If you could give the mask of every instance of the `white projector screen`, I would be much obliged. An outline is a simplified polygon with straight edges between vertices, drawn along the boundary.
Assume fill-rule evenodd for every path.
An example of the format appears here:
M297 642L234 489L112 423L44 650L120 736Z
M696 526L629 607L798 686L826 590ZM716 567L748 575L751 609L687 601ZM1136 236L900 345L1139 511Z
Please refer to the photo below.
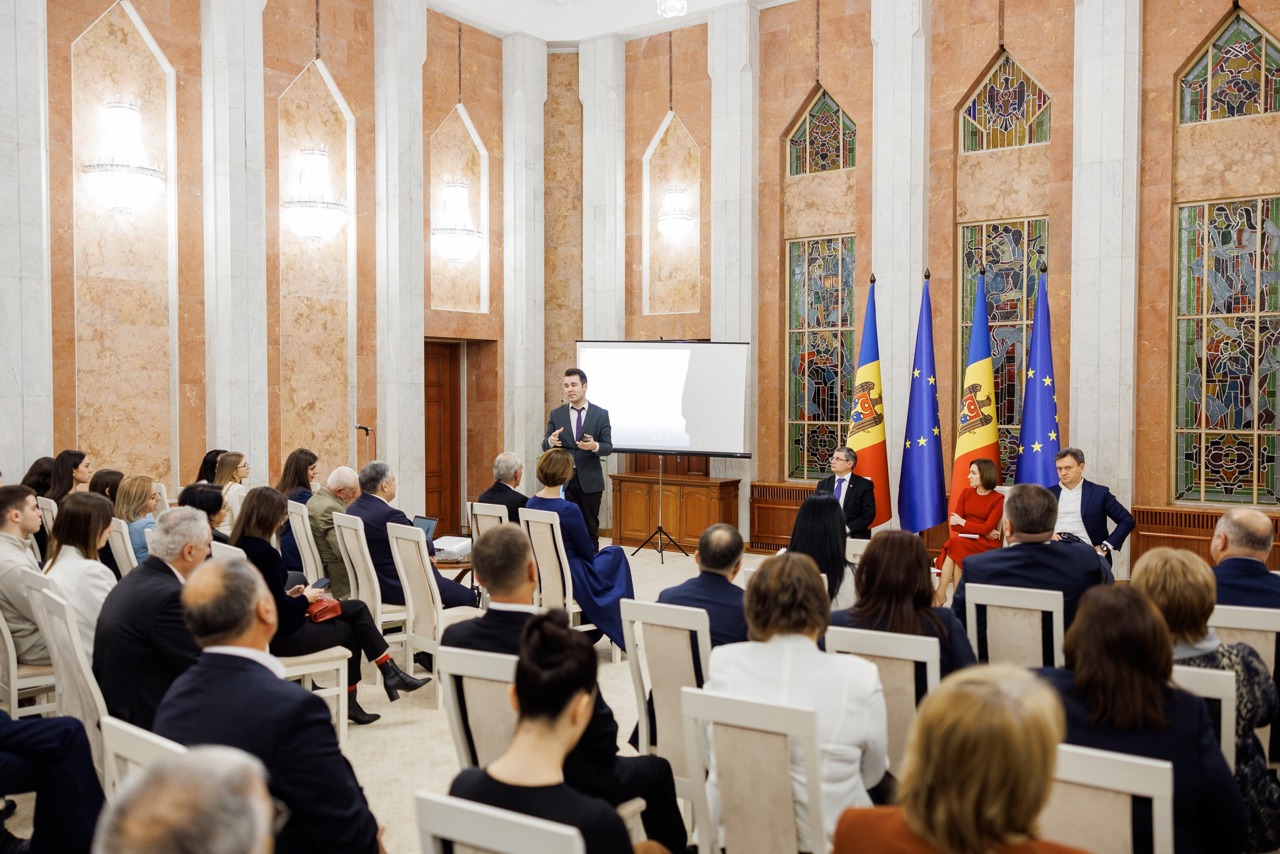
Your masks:
M745 431L750 344L743 343L710 343L669 341L578 341L577 364L588 376L588 400L609 410L614 452L668 453L731 457L749 457Z

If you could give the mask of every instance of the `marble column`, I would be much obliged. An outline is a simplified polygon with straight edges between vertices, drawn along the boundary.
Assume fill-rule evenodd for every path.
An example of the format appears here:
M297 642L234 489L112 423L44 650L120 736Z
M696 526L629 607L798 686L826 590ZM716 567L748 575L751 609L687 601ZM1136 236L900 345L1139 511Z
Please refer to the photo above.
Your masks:
M759 116L759 10L755 0L742 0L712 11L708 26L708 70L711 81L711 340L753 343L747 394L748 447L756 451L758 431L756 397L758 362L755 346L758 310L757 244ZM750 540L750 486L759 467L756 458L748 460L713 460L712 475L740 478L738 520L744 539Z
M1138 250L1142 0L1076 0L1074 68L1074 105L1070 347L1071 381L1069 430L1065 438L1085 452L1089 479L1108 485L1122 503L1131 505L1134 482L1137 256ZM1128 573L1124 552L1116 562L1117 575Z
M886 394L885 415L894 516L891 525L896 526L897 487L901 465L901 434L905 426L909 377L927 259L929 151L930 0L872 0L871 27L873 50L872 221L871 257L877 281L877 306L882 379ZM934 264L950 264L951 260L939 258Z
M399 487L397 505L408 513L421 512L425 505L424 322L424 230L423 67L426 57L427 12L425 0L375 0L375 103L376 203L377 455L398 471Z
M540 450L544 421L544 107L547 97L548 62L546 42L526 35L513 35L503 38L503 86L504 312L504 449L513 451L529 462Z
M6 483L18 483L33 459L53 452L52 361L52 333L48 191L48 134L45 112L48 100L46 10L45 0L0 0L0 129L0 226L0 412L4 413L5 428L0 431L0 469Z
M263 0L202 0L201 7L202 97L206 350L207 446L244 452L253 465L251 486L269 482L266 262Z
M583 107L583 253L582 334L585 339L618 340L625 338L625 46L620 36L606 36L582 42L579 47L579 92Z

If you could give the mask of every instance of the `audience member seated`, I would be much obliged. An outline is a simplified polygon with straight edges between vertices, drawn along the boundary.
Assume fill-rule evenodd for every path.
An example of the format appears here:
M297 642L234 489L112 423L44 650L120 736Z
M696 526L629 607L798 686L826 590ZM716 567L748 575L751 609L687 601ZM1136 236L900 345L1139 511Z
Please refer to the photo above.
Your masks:
M1258 653L1245 643L1222 644L1207 623L1216 605L1216 582L1212 571L1203 559L1192 552L1161 547L1144 552L1132 569L1132 586L1152 600L1163 615L1173 642L1172 658L1175 665L1231 671L1236 675L1236 760L1235 777L1248 813L1248 851L1271 851L1280 847L1280 784L1270 770L1256 729L1277 723L1280 704L1275 683Z
M544 487L527 501L526 508L533 510L550 510L558 515L566 555L570 565L574 597L587 621L595 625L619 648L626 648L622 629L620 600L635 597L630 567L624 550L617 546L609 546L597 551L593 544L579 506L561 497L561 489L574 475L574 461L570 453L562 448L553 448L541 454L535 474Z
M101 495L108 499L114 508L118 488L124 476L122 472L112 469L99 469L94 472L87 491ZM121 576L114 554L108 544L98 551L98 560L109 569L117 581Z
M1242 851L1246 842L1246 815L1242 801L1219 745L1205 701L1169 685L1173 662L1171 638L1163 618L1148 598L1130 586L1101 586L1086 591L1064 645L1066 669L1044 669L1039 673L1058 690L1066 710L1066 743L1171 761L1174 769L1174 846L1177 854ZM1146 820L1134 824L1144 831L1134 850L1151 850L1149 807Z
M557 610L529 618L521 638L513 692L519 720L509 748L486 768L465 768L452 783L450 795L575 827L581 832L588 854L615 854L633 849L624 822L607 801L581 793L566 783L563 763L590 723L594 698L598 694L596 654L588 638L570 628L566 612ZM636 851L672 850L643 843L635 846ZM676 852L686 849L682 838Z
M23 477L20 484L33 490L37 497L47 497L50 488L54 458L45 456L35 460ZM47 554L48 548L47 542L49 532L43 529L43 524L34 536L42 562Z
M519 523L518 510L525 506L529 498L518 490L524 473L524 466L519 456L511 452L503 452L496 457L493 464L494 483L477 497L477 502L505 506L511 523Z
M250 466L244 454L238 452L230 451L219 456L213 484L221 488L225 498L234 487L241 485L250 473ZM235 521L235 511L229 504L227 517L219 527L225 533L229 534Z
M75 493L64 499L54 524L49 560L45 572L56 584L61 594L75 613L85 655L92 657L95 628L104 601L117 583L117 577L96 558L106 544L110 531L112 516L112 504L103 496L92 493Z
M180 597L186 578L208 557L211 538L206 514L192 508L182 507L165 512L154 529L150 555L109 592L98 617L93 646L93 670L111 716L150 730L158 704L173 681L195 663L200 651L184 622Z
M198 663L172 685L156 714L156 733L184 745L219 744L241 749L260 759L267 768L270 793L287 807L291 817L278 834L274 847L277 854L312 852L371 854L379 851L379 829L348 760L342 755L325 701L298 685L284 680L282 664L266 652L278 623L273 598L255 568L241 561L227 563L214 560L193 574L181 597L187 621L203 652Z
M857 601L850 609L831 613L831 626L938 638L940 653L940 675L944 677L954 671L976 663L976 658L963 627L949 608L933 606L933 589L928 552L921 537L905 531L881 531L872 537L859 563L856 575Z
M340 552L333 517L333 513L347 513L347 507L360 495L359 481L356 471L346 466L339 466L330 473L325 485L306 502L309 522L321 564L322 574L331 580L330 592L335 598L344 599L350 597L351 587L347 569Z
M943 606L946 601L948 588L954 579L957 585L963 572L963 564L966 557L998 547L1000 538L1000 522L1003 512L1004 496L996 490L999 479L998 471L993 460L982 458L971 463L968 474L968 486L961 491L956 509L950 514L951 535L944 544L937 561L940 575L934 596L934 606Z
M93 471L92 465L84 452L77 450L63 450L55 458L51 473L49 490L46 496L57 503L73 492L84 491L92 477Z
M104 812L99 823L93 854L272 854L273 824L280 817L268 790L266 769L260 760L238 749L218 746L202 746L180 756L167 757L130 777Z
M50 665L51 659L49 651L36 623L21 573L29 571L39 572L40 568L26 542L41 526L41 514L36 504L34 492L28 486L0 486L0 613L10 630L19 664Z
M271 644L271 653L282 656L305 655L340 645L352 652L348 662L348 719L359 724L373 723L379 716L366 713L358 703L356 690L361 678L361 654L380 668L388 699L396 701L400 691L413 692L431 680L419 680L401 671L388 651L388 645L362 601L350 599L339 602L340 613L316 622L309 617L314 604L324 599L334 601L320 589L300 584L286 589L288 572L280 556L268 539L287 514L287 500L278 490L258 486L247 493L231 539L232 545L239 547L261 574L274 599L279 625Z
M153 478L141 475L134 475L125 478L119 486L115 503L115 515L128 525L130 543L139 564L148 558L148 549L145 532L156 525L155 515L159 500L159 493L155 491Z
M1271 552L1274 533L1271 520L1256 509L1238 508L1227 511L1219 520L1210 543L1210 554L1215 564L1213 568L1217 585L1217 603L1222 605L1251 607L1280 608L1280 576L1270 572L1266 564Z
M311 485L318 473L317 455L306 448L298 448L291 452L284 463L276 489L290 500L306 505L313 496ZM302 572L304 568L299 547L294 538L291 526L287 519L279 532L280 551L285 566L288 570Z
M708 528L701 535L694 558L699 570L697 575L680 584L662 591L658 597L658 603L700 608L708 612L710 627L710 640L713 647L747 641L748 633L743 607L744 590L733 582L742 567L744 542L736 527L720 522Z
M615 806L638 796L647 802L642 817L647 835L672 851L683 852L687 835L677 802L672 771L667 760L654 756L618 756L618 724L603 695L596 691L590 720L576 744L566 746L568 754L564 762L564 781L570 788ZM476 579L490 595L490 605L483 616L448 626L442 636L441 645L501 654L519 654L522 629L539 610L531 605L537 586L537 569L528 537L520 527L503 525L478 536L472 548L472 566Z
M750 642L718 647L712 651L705 690L743 699L801 707L816 710L825 841L809 840L804 762L797 744L792 744L791 775L798 830L798 851L827 851L836 820L847 807L872 805L868 790L880 783L887 769L887 724L882 685L875 665L854 655L829 655L817 649L817 638L826 631L830 612L829 594L811 557L791 551L765 560L750 580L745 594L745 613L751 636ZM719 816L718 780L714 760L706 784L713 817Z
M202 459L195 482L213 484L216 478L218 460L227 451L224 449L211 449L206 453Z
M832 474L819 481L816 486L815 494L835 499L841 509L848 537L859 539L869 539L871 535L870 529L876 516L876 498L872 480L853 473L858 463L857 452L846 446L834 448L831 454L830 463Z
M178 506L195 508L205 513L208 519L211 530L212 541L229 544L231 538L217 527L224 523L228 512L228 506L221 489L209 483L195 483L183 488L178 497Z
M1086 854L1078 849L1036 839L1037 819L1049 799L1059 743L1064 732L1063 711L1054 691L1028 671L1008 665L971 667L947 677L921 704L909 736L901 776L899 806L847 810L839 818L832 853L877 852L881 854L955 854L959 852L998 852L1002 854Z
M14 720L5 711L0 711L0 784L6 794L35 793L33 834L30 840L19 840L0 825L0 852L16 854L29 851L56 854L88 854L99 814L103 806L103 795L94 766L90 747L82 723L71 716Z
M831 610L843 610L854 603L855 589L852 570L846 559L846 530L843 513L838 502L833 502L827 493L815 493L804 500L796 515L787 551L805 555L813 559L823 576L828 592Z
M359 480L360 495L351 503L346 512L363 520L367 546L380 587L382 602L390 604L405 605L405 596L392 554L387 525L391 523L411 525L410 518L389 503L396 497L397 479L387 463L375 460L365 465L360 471ZM448 607L477 605L476 595L470 588L442 576L435 567L434 547L428 539L429 552L443 606Z

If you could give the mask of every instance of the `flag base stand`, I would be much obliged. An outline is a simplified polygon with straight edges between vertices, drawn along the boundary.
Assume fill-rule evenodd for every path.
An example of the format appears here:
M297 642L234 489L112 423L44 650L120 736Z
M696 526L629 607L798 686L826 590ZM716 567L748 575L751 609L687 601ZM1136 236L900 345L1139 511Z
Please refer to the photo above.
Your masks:
M687 551L665 531L662 524L663 494L662 485L665 455L658 454L659 464L658 493L659 497L657 526L647 539L633 550L632 556L636 555L639 551L653 543L659 555L661 564L665 565L664 551L666 547L664 540L687 557L689 556Z

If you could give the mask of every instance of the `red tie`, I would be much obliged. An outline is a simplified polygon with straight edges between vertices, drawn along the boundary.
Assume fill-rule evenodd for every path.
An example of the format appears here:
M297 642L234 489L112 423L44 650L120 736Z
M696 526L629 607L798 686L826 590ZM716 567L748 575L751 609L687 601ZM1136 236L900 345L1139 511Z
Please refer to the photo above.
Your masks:
M580 440L583 429L583 408L574 408L576 415L575 440Z

